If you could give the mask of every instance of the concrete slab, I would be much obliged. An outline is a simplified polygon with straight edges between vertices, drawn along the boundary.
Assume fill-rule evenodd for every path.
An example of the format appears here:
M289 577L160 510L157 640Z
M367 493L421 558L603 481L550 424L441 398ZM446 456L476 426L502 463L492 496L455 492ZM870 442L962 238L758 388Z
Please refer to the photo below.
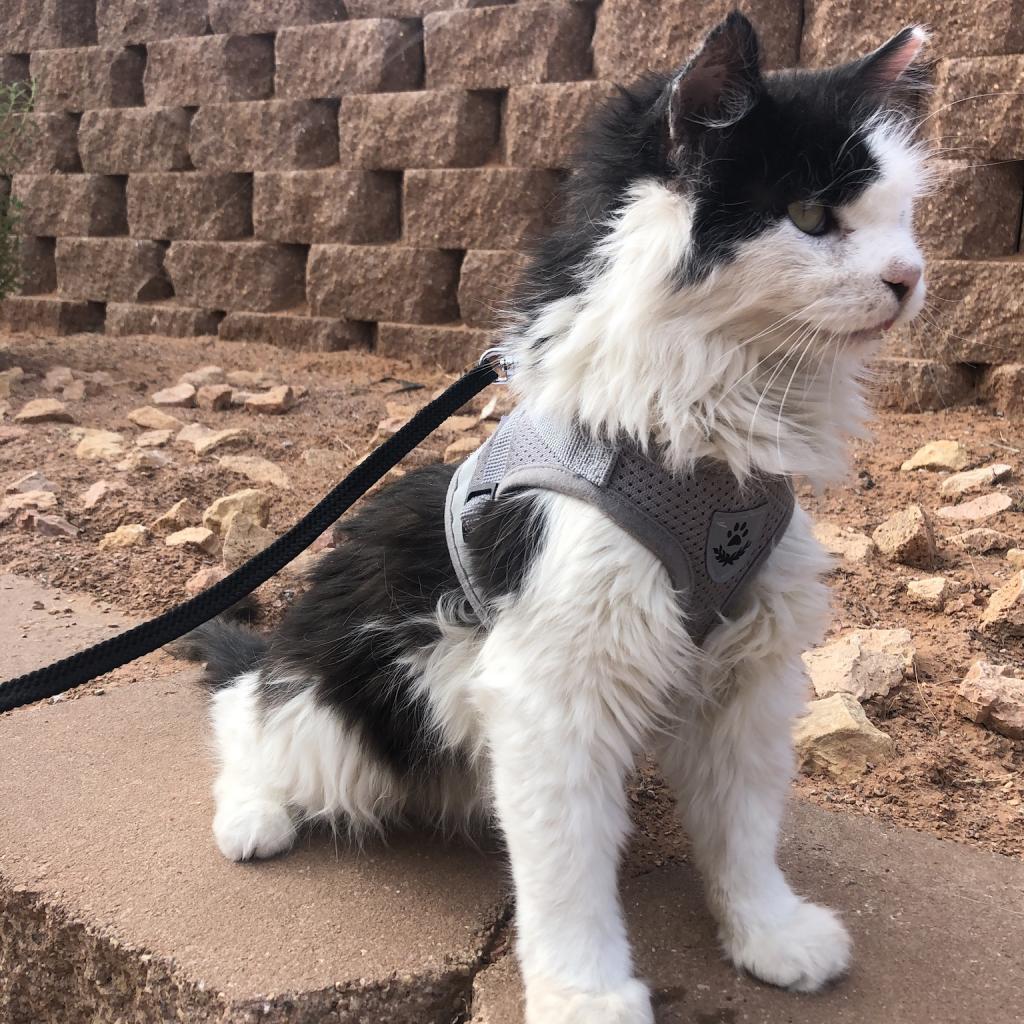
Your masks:
M504 870L498 859L475 849L410 835L355 851L325 835L307 838L291 855L273 862L231 865L218 854L210 834L212 761L205 741L204 698L190 673L146 678L86 699L23 708L0 718L0 1023L9 1024L183 1021L328 1021L451 1022L465 1009L472 977L504 911ZM11 616L0 627L0 675L8 675Z
M659 1024L907 1024L1019 1024L1024 1018L1024 864L908 831L883 828L871 819L828 813L804 804L795 807L786 830L782 857L794 886L801 892L841 910L855 940L855 962L850 975L826 993L794 996L740 976L722 961L694 871L684 866L654 870L625 882L625 896L640 974L651 982L657 994ZM474 983L472 1024L522 1024L521 982L511 956L478 973Z

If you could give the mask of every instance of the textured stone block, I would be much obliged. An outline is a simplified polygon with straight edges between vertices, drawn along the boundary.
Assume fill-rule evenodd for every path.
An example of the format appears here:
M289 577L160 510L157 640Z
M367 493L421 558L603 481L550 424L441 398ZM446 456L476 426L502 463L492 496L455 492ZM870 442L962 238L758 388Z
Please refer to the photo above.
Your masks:
M144 84L146 103L155 106L196 106L200 104L264 99L273 95L274 59L274 44L268 37L216 35L196 38L177 38L154 42L148 46Z
M462 11L443 11L424 18L427 87L458 86L477 89L493 89L530 83L572 80L589 77L591 68L590 43L593 23L591 10L583 5L563 3L530 3Z
M875 407L909 412L920 412L941 410L974 398L977 390L975 375L969 367L956 363L947 363L936 360L893 357L881 357L872 362L871 396Z
M918 324L906 346L906 354L948 362L983 363L1019 363L1024 346L1024 321L1021 316L1020 303L1024 290L1024 259L977 261L933 261L928 268L930 303L939 313L932 324Z
M170 171L190 168L189 141L191 114L182 108L149 108L88 111L82 117L78 140L83 169L91 173L126 174L138 171Z
M208 170L281 170L319 168L336 163L338 159L337 113L335 105L324 101L275 101L231 104L211 104L201 107L193 119L190 146L191 157L196 167Z
M240 0L209 0L209 19L212 32L247 34L272 33L289 26L317 24L342 20L345 15L345 5L342 0L273 0L269 2L256 2Z
M463 371L475 364L481 354L493 344L493 336L486 331L460 326L427 326L415 324L379 323L377 330L376 352L384 357L406 359L416 364L440 368L447 371Z
M40 50L31 55L31 74L37 85L35 109L41 111L83 111L91 109L138 106L143 103L142 77L146 64L146 57L137 50L107 47L87 47L58 50Z
M165 246L158 242L119 238L58 238L56 248L58 287L60 294L66 298L128 302L151 301L171 296L171 287L163 267Z
M192 337L216 335L224 314L211 310L180 306L170 303L148 304L144 305L131 303L109 303L106 308L106 320L105 333L118 336L141 335L154 335L174 337Z
M252 180L250 175L187 173L131 174L127 186L127 205L129 229L132 237L156 239L190 239L207 240L244 238L252 235Z
M700 44L707 32L734 8L738 8L749 16L756 26L760 37L764 66L770 68L793 66L797 62L800 44L801 1L797 0L710 0L700 5L688 0L668 0L655 4L639 0L607 0L599 10L594 38L594 70L596 78L628 83L649 70L669 71L685 63Z
M11 53L27 53L34 50L53 48L84 46L96 42L95 0L5 0L0 17L3 28L2 48Z
M931 51L946 57L1012 53L1024 50L1024 2L1020 0L973 0L969 5L960 0L931 0L924 6L917 0L806 0L800 63L810 66L826 66L853 59L875 49L903 26L921 21L926 22L931 33Z
M183 303L207 308L271 312L296 306L304 302L306 254L304 248L259 242L220 242L173 241L164 262L173 284L175 295Z
M277 67L275 85L276 95L285 98L316 98L341 96L352 93L391 92L417 88L422 78L422 53L417 27L410 23L386 19L368 19L348 22L282 30L277 34L276 45Z
M11 84L19 82L27 82L31 76L29 54L2 54L0 58L0 83ZM38 109L38 94L36 100L36 109Z
M456 295L458 279L458 261L455 254L431 249L420 249L403 246L366 246L322 245L311 248L308 272L308 294L310 310L315 315L340 317L357 320L398 320L410 323L439 323L458 319Z
M398 238L400 231L400 193L397 178L391 175L330 169L319 171L298 171L255 174L253 219L256 238L295 243L336 242L362 243L391 241Z
M948 59L939 63L933 98L934 115L930 120L933 138L945 149L953 149L959 157L967 159L1010 160L1024 159L1024 55Z
M181 36L202 36L207 30L207 0L95 0L97 33L100 43L114 45L147 44L155 40Z
M75 301L51 297L33 296L10 296L3 301L3 314L8 327L12 332L63 336L77 333L102 331L104 323L104 304L95 302Z
M613 84L605 82L579 82L517 87L509 91L507 103L504 135L507 162L513 165L542 168L549 167L568 168L579 141L580 134L592 115L618 91Z
M476 250L466 253L462 264L458 294L459 309L464 322L472 327L494 328L514 289L525 262L523 255L512 251Z
M369 324L330 318L268 313L230 312L220 324L219 335L222 340L257 342L300 351L335 351L354 348L363 349L370 348L373 333Z
M55 255L55 242L54 238L22 237L18 240L19 266L18 292L23 295L48 294L54 292L57 286Z
M980 387L980 395L994 407L996 411L1008 416L1024 416L1024 363L1008 363L1004 365L987 368L982 377Z
M44 174L58 172L75 172L80 166L77 135L78 131L78 119L70 113L32 113L24 116L11 143L9 154L9 167L16 172Z
M486 168L475 170L414 170L406 173L403 209L405 240L414 245L448 249L473 248L490 249L515 247L542 231L550 222L558 178L553 172L505 168Z
M979 163L951 161L938 163L937 168L940 177L935 191L918 202L915 220L920 239L931 257L956 259L989 258L1012 255L1017 249L1024 195L1024 163Z
M429 14L451 10L462 10L515 3L517 0L345 0L345 6L350 18L386 17L393 18L422 18Z
M18 174L13 179L13 194L22 204L18 229L24 234L49 237L121 235L127 232L124 186L119 179L90 174L42 175Z
M495 149L499 131L499 112L496 98L452 89L417 92L348 96L342 100L339 115L339 144L343 163L354 167L396 169L415 167L466 167L484 163Z

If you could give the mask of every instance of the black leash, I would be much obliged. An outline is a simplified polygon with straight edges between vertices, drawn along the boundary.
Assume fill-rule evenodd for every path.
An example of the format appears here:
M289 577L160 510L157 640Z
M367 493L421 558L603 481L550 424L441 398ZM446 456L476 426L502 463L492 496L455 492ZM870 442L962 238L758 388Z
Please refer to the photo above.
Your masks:
M0 685L0 713L56 695L132 661L163 646L230 608L283 568L309 546L383 476L468 401L499 378L492 352L487 352L479 364L413 416L411 420L376 449L318 503L306 516L269 546L208 590L144 623L43 668L37 669Z

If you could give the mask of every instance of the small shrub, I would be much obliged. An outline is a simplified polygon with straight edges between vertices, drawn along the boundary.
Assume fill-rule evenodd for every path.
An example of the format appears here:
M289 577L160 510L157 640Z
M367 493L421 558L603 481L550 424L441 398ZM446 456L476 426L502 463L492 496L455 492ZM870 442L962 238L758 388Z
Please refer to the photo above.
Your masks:
M32 109L34 97L34 86L26 81L6 84L0 83L0 279L0 302L16 289L20 276L19 240L15 233L20 211L20 204L10 193L10 179L19 149L31 141L27 136L31 126L27 115Z

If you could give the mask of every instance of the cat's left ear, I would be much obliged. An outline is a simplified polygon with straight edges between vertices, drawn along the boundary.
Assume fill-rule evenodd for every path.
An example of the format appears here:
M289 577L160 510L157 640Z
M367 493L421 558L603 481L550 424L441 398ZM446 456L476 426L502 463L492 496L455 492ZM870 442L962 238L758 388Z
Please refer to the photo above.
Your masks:
M863 91L881 101L890 100L899 103L914 99L916 93L927 86L930 69L928 64L918 61L929 35L921 25L914 25L906 27L873 52L850 65L854 80Z

